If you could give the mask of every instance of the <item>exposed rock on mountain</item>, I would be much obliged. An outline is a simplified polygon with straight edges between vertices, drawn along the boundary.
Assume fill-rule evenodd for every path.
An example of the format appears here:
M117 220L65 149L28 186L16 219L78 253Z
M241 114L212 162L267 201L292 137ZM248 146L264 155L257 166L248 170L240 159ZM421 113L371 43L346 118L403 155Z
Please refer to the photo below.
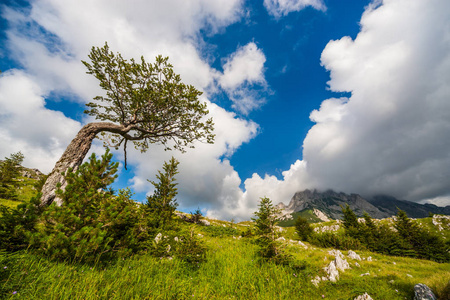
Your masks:
M307 209L317 209L324 213L325 215L334 219L340 219L342 216L342 211L341 206L348 204L351 208L358 216L362 216L365 211L375 218L383 218L390 217L391 214L380 210L359 195L355 194L348 195L344 193L337 193L331 190L324 192L306 190L301 192L297 192L293 197L288 205L280 204L278 207L282 208L288 213L300 211Z

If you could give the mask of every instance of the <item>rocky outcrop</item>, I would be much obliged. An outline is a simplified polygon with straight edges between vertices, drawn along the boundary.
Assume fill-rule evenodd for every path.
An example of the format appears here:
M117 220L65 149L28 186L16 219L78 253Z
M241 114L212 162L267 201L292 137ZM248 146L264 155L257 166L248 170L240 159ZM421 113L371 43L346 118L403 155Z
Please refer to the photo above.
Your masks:
M32 179L36 179L37 180L41 178L44 174L37 169L31 169L23 167L21 167L21 176L24 177Z
M321 277L317 276L311 281L316 287L322 281L326 281L328 280L332 282L336 282L339 278L339 271L343 271L347 269L351 269L348 263L345 259L343 255L339 250L334 250L334 249L327 252L331 255L335 255L335 259L327 266L324 269L327 275L326 277Z
M349 250L348 253L348 257L352 259L361 261L361 257L353 251L351 250Z
M324 268L328 276L328 278L326 278L332 282L336 282L339 278L339 274L337 266L335 261L332 261L328 266Z
M414 300L434 300L438 299L436 297L429 287L424 284L418 284L414 286L414 291L415 293Z
M337 225L333 225L327 226L328 225L323 226L319 226L314 228L314 232L320 233L321 232L337 232L335 231L339 230L340 226L336 224Z
M321 221L326 222L331 220L321 211L315 208L314 207L313 212Z
M432 224L437 227L438 230L441 231L446 230L450 230L450 216L434 215L433 214L432 220Z

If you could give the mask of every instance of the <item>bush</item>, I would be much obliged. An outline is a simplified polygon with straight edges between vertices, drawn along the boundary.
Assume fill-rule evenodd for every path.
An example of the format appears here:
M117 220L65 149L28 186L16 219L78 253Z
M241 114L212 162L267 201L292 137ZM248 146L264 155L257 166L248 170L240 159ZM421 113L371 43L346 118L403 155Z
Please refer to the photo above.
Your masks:
M347 250L353 250L364 249L364 247L360 241L352 237L345 234L326 232L322 233L315 233L309 236L308 242L314 245L321 247L327 248L331 247L336 249Z
M308 240L309 236L313 234L313 229L310 225L307 219L300 216L296 219L295 223L295 227L298 235L301 240L306 241Z
M107 149L101 160L97 160L93 153L89 161L81 165L76 172L69 170L66 176L67 185L64 191L58 189L57 194L63 201L62 207L53 204L42 214L42 225L43 229L33 235L32 243L39 251L54 259L67 260L67 259L86 262L93 262L101 259L127 255L139 249L139 230L137 225L140 221L140 212L136 203L130 199L132 193L128 190L121 190L116 196L108 186L115 180L118 163L111 163L112 155Z
M31 199L30 203L24 203L20 204L15 208L11 208L1 205L0 206L0 248L9 251L15 251L27 248L29 244L30 235L36 232L36 225L42 210L39 205L40 203L40 194L36 197Z
M199 263L206 261L206 248L200 240L195 235L192 229L189 231L173 231L159 232L153 240L149 250L153 256L161 258L170 258L175 257L192 266L198 266Z

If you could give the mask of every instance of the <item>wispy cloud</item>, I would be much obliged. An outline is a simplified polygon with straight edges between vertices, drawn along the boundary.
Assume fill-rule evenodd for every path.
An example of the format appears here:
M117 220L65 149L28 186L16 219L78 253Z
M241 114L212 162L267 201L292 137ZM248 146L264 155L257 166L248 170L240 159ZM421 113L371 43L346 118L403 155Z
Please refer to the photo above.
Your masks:
M270 15L274 16L275 18L279 18L285 16L291 12L297 12L309 6L313 7L313 8L318 10L325 11L326 7L322 0L264 0L264 5Z

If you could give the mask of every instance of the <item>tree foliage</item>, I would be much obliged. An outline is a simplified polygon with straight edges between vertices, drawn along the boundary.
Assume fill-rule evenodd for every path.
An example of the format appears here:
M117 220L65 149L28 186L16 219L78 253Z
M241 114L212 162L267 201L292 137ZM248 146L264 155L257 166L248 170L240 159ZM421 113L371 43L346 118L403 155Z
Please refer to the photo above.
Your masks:
M306 241L308 240L309 236L311 236L313 233L313 229L310 225L307 219L300 216L296 219L295 224L295 226L297 233L301 240Z
M30 202L20 204L15 208L11 208L0 204L0 249L4 249L8 251L15 251L27 248L29 245L30 236L37 231L36 226L42 211L39 205L39 195L31 199Z
M343 222L345 230L345 235L356 240L366 248L372 251L390 255L405 256L434 260L440 262L446 262L450 261L449 246L445 243L441 237L418 226L417 223L410 219L404 211L399 210L395 218L394 227L390 228L387 224L376 224L372 218L366 213L364 215L364 222L359 224L356 216L347 204L347 207L343 208L344 218Z
M282 252L280 248L275 241L276 237L276 231L275 227L278 221L277 214L279 214L279 210L273 206L272 201L266 197L260 198L259 209L258 211L254 212L255 218L251 218L255 223L256 233L257 237L257 241L260 247L259 254L263 259L266 259L281 263L285 263L289 260L287 256Z
M175 210L178 205L175 198L177 194L176 182L175 176L178 172L178 167L179 163L173 156L170 161L163 164L163 172L159 171L156 176L159 182L150 181L155 188L153 195L147 197L146 207L154 227L158 227L167 228L174 214Z
M17 199L17 195L15 191L17 184L17 180L20 175L20 167L23 161L24 156L19 150L19 152L11 154L10 157L5 157L4 161L0 161L0 198L11 199Z
M253 214L257 217L251 219L255 222L256 231L258 235L267 237L274 241L276 233L275 230L275 226L278 221L277 218L277 213L279 213L278 208L274 207L271 200L266 197L260 197L259 210Z
M86 113L102 121L109 121L122 125L130 131L123 133L112 133L104 135L105 140L114 147L118 147L128 141L132 141L136 147L142 151L146 151L151 143L160 143L170 149L168 142L173 141L173 147L182 151L195 140L204 140L209 143L213 142L214 137L212 133L213 127L212 119L203 120L208 113L206 104L199 101L200 92L192 86L182 83L180 75L175 73L172 66L168 61L168 57L156 56L156 63L147 63L143 56L138 63L133 58L129 61L123 58L121 54L115 54L109 50L109 47L106 42L103 48L93 47L89 56L91 63L83 61L88 70L87 74L93 74L100 82L100 87L106 91L106 96L98 96L93 99L97 101L88 103Z
M108 151L98 160L94 154L76 171L69 170L66 176L68 184L64 191L60 189L57 192L64 202L63 206L52 205L43 213L41 222L43 229L39 231L33 236L32 244L49 257L59 259L69 259L88 262L105 257L112 257L118 255L124 255L137 250L138 246L139 233L136 226L140 220L140 216L137 204L130 199L131 193L128 189L119 191L117 196L109 186L115 180L118 164L111 161L113 155Z

